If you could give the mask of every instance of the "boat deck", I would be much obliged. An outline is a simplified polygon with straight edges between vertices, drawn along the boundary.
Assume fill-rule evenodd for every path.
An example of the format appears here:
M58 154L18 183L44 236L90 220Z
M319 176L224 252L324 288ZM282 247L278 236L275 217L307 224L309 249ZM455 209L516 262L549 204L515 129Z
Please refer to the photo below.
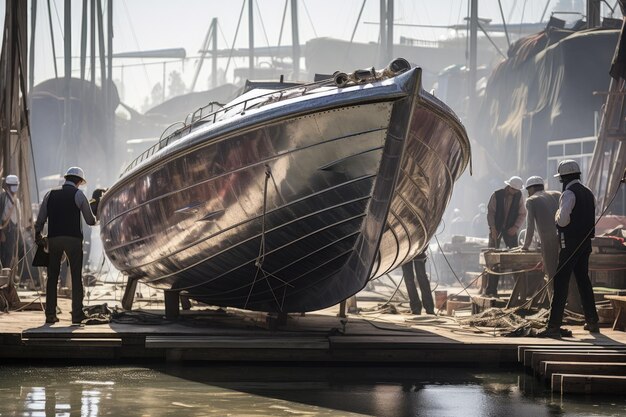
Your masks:
M135 311L123 320L129 323L116 322L80 327L70 326L70 300L60 298L61 321L53 325L45 325L43 311L21 311L0 314L0 357L30 360L42 359L87 360L161 360L240 361L328 362L395 363L409 362L416 364L449 363L486 366L508 366L518 363L518 346L589 346L626 347L626 332L602 328L600 335L591 335L579 326L566 326L573 330L573 337L559 340L524 337L500 337L485 329L463 327L447 316L415 316L406 314L366 313L337 318L338 308L331 308L303 316L291 315L282 323L263 314L236 310L220 310L196 307L182 312L178 321L165 321L162 304Z

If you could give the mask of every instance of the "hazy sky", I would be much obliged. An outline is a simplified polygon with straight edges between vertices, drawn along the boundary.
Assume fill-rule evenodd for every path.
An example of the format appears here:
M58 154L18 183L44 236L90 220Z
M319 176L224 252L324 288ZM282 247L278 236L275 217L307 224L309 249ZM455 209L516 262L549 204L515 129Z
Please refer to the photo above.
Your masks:
M190 86L197 61L191 57L197 56L212 18L217 17L220 30L218 48L228 49L232 44L243 0L112 0L114 11L114 52L120 52L182 47L186 49L188 59L167 64L166 72L177 70L183 74L183 80ZM363 0L299 0L300 44L312 38L324 36L345 39L350 39ZM468 0L395 0L395 23L443 25L462 23L467 14ZM132 66L143 62L136 60L114 60L114 79L122 80L122 64L124 86L123 101L138 109L155 84L162 82L163 60L144 60L142 66ZM260 47L278 44L282 14L286 0L255 0L255 46ZM38 19L36 37L36 55L35 84L54 76L54 70L46 1L38 0ZM512 22L538 22L546 5L546 0L502 0L504 15ZM378 26L363 22L378 22L379 0L367 0L355 37L356 42L375 42L378 38ZM63 0L51 0L53 25L59 75L63 75ZM432 40L454 34L444 29L407 27L395 26L395 42L402 36ZM73 56L78 56L80 49L80 21L82 1L74 0L72 4L72 42ZM497 0L482 0L479 4L479 16L493 19L494 23L501 23L500 11ZM246 6L235 47L248 46L248 12ZM208 88L209 64L206 60L196 90ZM289 8L281 45L291 45L291 29ZM231 64L230 69L247 65L247 60L240 60ZM78 59L73 64L74 74L78 75ZM4 17L4 1L0 10ZM558 2L553 0L549 10ZM111 0L103 0L104 5Z

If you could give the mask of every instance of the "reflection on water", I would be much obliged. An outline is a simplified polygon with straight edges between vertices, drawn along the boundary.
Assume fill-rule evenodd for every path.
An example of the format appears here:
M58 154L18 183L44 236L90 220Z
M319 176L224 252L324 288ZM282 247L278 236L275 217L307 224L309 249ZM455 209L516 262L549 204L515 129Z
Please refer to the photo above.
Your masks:
M622 397L605 398L578 396L563 399L548 392L544 384L527 375L516 372L490 372L445 368L372 367L281 367L268 365L258 366L212 366L189 364L175 367L87 366L49 367L0 366L0 416L228 416L348 416L363 415L400 417L405 416L610 416L626 415L626 399Z

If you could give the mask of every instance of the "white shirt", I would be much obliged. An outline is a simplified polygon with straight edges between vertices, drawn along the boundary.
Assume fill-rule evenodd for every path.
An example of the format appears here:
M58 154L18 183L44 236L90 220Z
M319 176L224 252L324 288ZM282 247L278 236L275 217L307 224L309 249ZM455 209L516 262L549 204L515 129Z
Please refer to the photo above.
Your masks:
M581 184L580 180L576 179L567 184L564 191L561 195L559 202L559 208L556 213L555 220L558 226L563 227L567 226L570 222L571 213L574 207L576 202L576 198L574 193L568 189L574 184Z

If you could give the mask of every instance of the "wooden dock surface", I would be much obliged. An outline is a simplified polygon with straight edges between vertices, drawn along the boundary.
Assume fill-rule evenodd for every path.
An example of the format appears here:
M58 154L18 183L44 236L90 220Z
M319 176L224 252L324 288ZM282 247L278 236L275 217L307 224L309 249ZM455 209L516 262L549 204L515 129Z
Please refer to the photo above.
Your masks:
M485 366L509 366L517 363L519 346L534 346L545 350L561 348L588 351L604 348L626 350L626 333L605 328L600 335L591 335L579 326L570 326L574 333L573 337L560 340L519 337L496 337L492 330L463 327L450 317L375 313L337 317L338 309L332 308L309 314L290 316L284 324L268 325L264 314L231 310L218 310L194 307L191 311L182 311L179 321L167 321L160 319L164 314L163 307L143 308L144 316L155 320L126 324L118 322L80 327L72 327L68 313L59 314L61 321L53 325L45 325L43 311L20 311L0 314L0 357L19 359L194 360L211 361L359 362L370 363L411 363L418 364L449 363ZM59 299L62 311L70 311L69 300Z

